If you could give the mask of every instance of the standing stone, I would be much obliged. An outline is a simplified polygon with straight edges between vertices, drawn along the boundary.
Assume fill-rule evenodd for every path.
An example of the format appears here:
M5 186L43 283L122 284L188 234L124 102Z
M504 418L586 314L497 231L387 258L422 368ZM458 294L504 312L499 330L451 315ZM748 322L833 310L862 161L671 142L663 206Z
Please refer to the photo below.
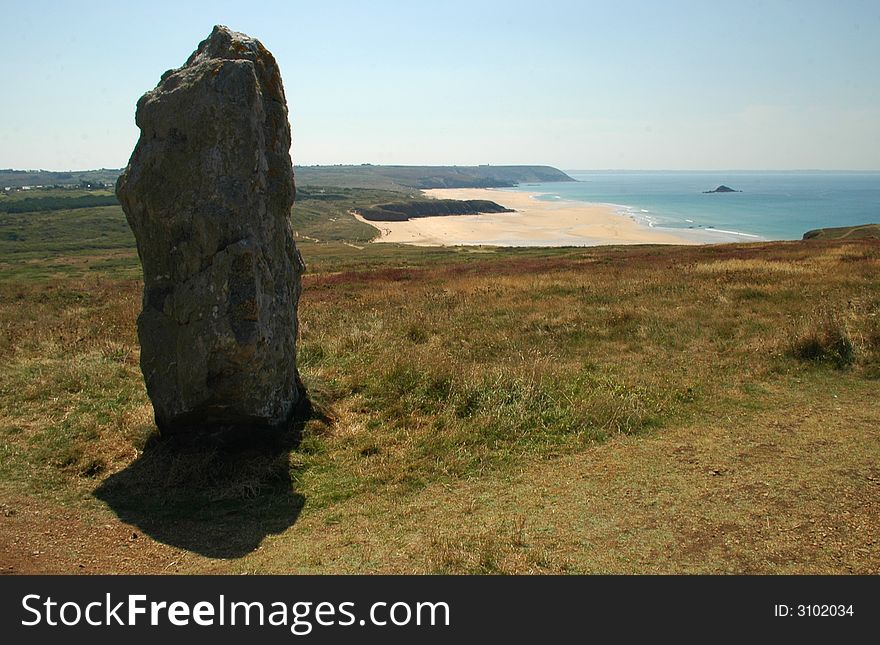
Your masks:
M181 68L164 73L158 86L138 100L136 122L142 133L115 190L135 236L144 275L143 309L138 319L141 367L160 431L175 432L230 426L240 428L285 428L301 395L296 367L297 305L304 266L294 243L289 220L295 192L290 154L291 137L286 102L279 69L272 55L259 41L217 25Z

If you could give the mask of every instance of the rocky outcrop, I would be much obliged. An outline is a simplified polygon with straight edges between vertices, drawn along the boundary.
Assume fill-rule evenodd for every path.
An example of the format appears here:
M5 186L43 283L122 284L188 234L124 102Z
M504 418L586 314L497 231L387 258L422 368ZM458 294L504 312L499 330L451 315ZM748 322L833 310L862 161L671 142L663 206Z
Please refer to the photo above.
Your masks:
M301 396L296 367L297 306L303 265L288 222L295 191L289 150L291 141L287 107L279 69L272 55L259 41L218 25L181 68L163 73L159 85L138 100L136 120L142 134L115 189L136 238L144 276L143 309L138 319L142 371L160 431L175 432L228 427L286 427Z
M406 221L412 218L455 215L471 215L485 213L508 213L514 211L489 200L469 200L431 199L429 200L415 200L376 205L372 207L357 209L359 214L365 219L371 221Z

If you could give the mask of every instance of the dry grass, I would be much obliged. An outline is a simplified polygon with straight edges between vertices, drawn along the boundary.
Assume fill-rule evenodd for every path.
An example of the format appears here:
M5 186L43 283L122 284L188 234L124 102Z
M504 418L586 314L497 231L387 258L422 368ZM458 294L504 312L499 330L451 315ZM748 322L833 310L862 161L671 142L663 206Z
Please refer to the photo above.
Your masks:
M785 274L802 274L809 273L815 270L811 263L784 261L771 261L760 259L730 259L698 264L689 267L690 271L701 274L754 273Z
M452 249L410 267L410 250L385 249L386 257L365 265L359 250L304 246L309 266L327 268L340 257L349 257L336 268L307 274L301 309L300 361L303 379L324 416L306 424L300 446L268 461L287 464L288 489L305 499L301 514L281 509L272 490L253 492L259 508L247 516L248 481L260 481L246 465L222 466L234 481L218 493L208 481L199 500L234 501L237 515L199 519L227 540L245 512L247 535L233 555L202 551L168 532L193 509L175 496L174 516L151 532L150 548L128 560L92 555L113 571L195 571L392 571L482 573L609 571L877 571L876 461L880 410L874 394L880 363L878 241L787 243L695 248L616 248L487 254L464 257ZM0 491L22 512L0 529L15 531L22 549L40 550L40 519L63 503L99 525L119 523L91 494L109 476L139 467L138 487L157 474L139 457L153 429L139 370L134 320L140 305L140 283L101 276L73 276L51 282L11 279L0 284L0 451ZM69 570L71 559L56 547L46 570ZM214 469L214 456L205 455L188 466Z

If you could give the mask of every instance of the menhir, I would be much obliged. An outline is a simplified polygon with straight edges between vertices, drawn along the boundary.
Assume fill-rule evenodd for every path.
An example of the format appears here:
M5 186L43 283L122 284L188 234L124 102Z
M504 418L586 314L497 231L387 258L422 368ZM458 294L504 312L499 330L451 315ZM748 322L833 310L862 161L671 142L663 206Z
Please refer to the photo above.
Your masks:
M144 275L143 309L138 319L142 371L160 432L172 432L225 428L287 428L302 395L296 368L297 307L304 268L288 223L295 192L290 153L291 137L284 91L277 62L259 41L217 25L182 68L165 72L158 86L138 100L136 122L142 132L126 169L117 182L116 192L135 235Z

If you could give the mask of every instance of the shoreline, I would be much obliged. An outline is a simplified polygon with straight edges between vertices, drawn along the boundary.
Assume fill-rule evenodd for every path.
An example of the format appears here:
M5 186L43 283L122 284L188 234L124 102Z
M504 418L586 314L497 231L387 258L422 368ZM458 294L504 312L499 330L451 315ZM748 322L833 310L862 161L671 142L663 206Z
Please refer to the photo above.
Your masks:
M558 200L539 200L534 197L543 193L500 189L455 189L424 189L425 196L438 199L489 200L516 211L509 213L423 217L401 222L368 221L356 214L358 220L376 228L381 233L373 242L401 243L419 246L542 246L546 247L657 244L692 245L728 241L710 238L701 231L676 231L651 227L640 222L632 215L622 213L617 205Z

